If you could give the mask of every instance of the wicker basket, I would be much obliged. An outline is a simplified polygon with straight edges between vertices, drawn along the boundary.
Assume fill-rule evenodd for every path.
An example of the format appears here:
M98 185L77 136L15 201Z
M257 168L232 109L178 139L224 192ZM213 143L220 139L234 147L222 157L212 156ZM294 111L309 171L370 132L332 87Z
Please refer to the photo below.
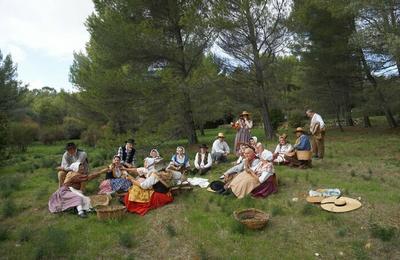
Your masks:
M98 219L100 220L115 219L121 218L125 213L126 211L126 207L121 205L116 205L112 206L108 206L100 207L96 209Z
M235 219L246 226L247 227L251 229L260 229L264 227L267 223L269 219L269 215L266 213L260 210L253 208L249 208L251 209L247 209L239 211L235 211L234 214Z
M312 156L312 152L310 151L296 151L297 159L300 160L304 160L306 161L311 160Z
M110 197L106 195L93 195L89 197L91 198L90 199L92 207L103 206L108 206L110 201Z

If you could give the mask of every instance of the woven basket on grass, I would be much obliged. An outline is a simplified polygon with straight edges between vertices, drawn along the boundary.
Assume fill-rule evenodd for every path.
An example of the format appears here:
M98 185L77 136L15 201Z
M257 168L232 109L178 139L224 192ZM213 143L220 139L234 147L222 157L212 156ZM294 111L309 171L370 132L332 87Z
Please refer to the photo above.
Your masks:
M124 215L126 211L126 207L121 205L114 205L112 206L108 206L100 207L96 209L98 219L101 220L112 219L116 219L120 218Z
M269 215L266 213L260 210L253 208L249 208L251 209L247 209L239 211L235 211L234 214L235 219L246 226L247 227L251 229L260 229L264 227L267 223L269 219Z
M305 161L311 160L312 156L312 152L310 151L296 151L297 159L300 160L307 160Z
M109 205L110 199L110 197L106 195L94 195L90 196L90 199L92 207L102 206L106 206Z

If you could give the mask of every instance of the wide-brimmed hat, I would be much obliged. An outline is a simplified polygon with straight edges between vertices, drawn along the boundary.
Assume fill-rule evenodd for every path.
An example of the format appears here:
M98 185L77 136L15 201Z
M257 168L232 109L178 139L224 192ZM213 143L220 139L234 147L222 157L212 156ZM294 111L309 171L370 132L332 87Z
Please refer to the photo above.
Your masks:
M244 111L239 115L243 116L246 115L250 115L250 113L246 111Z
M218 133L217 137L220 138L218 137L225 138L224 134L222 132L221 131L220 133Z
M224 182L220 181L216 180L218 181L212 181L209 186L207 190L213 192L217 192L219 193L225 190L224 187Z
M362 206L361 202L355 199L344 197L336 198L338 197L330 197L323 199L321 202L321 207L325 210L332 212L340 213L343 212L348 212L359 208Z
M208 149L208 146L206 144L202 144L198 147L201 148Z
M295 131L294 130L295 134L297 132L303 132L304 134L304 129L301 127L297 127Z

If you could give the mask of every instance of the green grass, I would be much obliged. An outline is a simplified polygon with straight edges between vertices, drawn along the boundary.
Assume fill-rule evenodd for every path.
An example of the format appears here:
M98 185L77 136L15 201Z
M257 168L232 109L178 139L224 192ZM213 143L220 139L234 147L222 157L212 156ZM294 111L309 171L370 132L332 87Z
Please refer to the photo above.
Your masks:
M371 129L346 128L344 133L334 129L328 131L326 138L326 158L321 161L313 161L313 169L299 170L281 166L276 167L279 184L279 192L264 199L247 198L238 200L231 196L221 196L196 187L191 193L176 196L173 203L148 213L145 217L129 214L119 221L99 221L94 214L83 220L71 213L49 214L47 207L48 198L57 188L57 173L54 169L59 163L63 150L64 142L49 146L38 144L31 146L25 154L20 154L5 162L0 170L0 201L1 205L0 230L0 246L1 258L11 259L60 258L105 259L109 258L124 259L174 258L181 259L315 259L315 253L326 259L396 259L400 254L400 189L400 131L376 127ZM308 204L305 200L308 190L317 188L340 188L346 196L361 198L362 209L343 214L336 214L323 211L317 206ZM266 211L272 216L266 228L258 231L248 230L233 219L233 211L253 207ZM106 157L114 152L80 146L88 152L92 168L107 165L112 159ZM170 140L159 147L164 158L169 158L177 145L185 145L189 154L193 159L197 145L188 146L184 140L174 141ZM206 131L206 136L200 136L200 142L210 145L218 132L225 131L229 145L233 143L234 131L230 129L215 129ZM231 164L216 165L206 177L215 181ZM96 193L101 178L88 183L87 193ZM254 129L251 133L263 141L262 129ZM268 149L274 150L277 140L265 142ZM138 147L140 160L149 152ZM288 130L292 143L295 137Z

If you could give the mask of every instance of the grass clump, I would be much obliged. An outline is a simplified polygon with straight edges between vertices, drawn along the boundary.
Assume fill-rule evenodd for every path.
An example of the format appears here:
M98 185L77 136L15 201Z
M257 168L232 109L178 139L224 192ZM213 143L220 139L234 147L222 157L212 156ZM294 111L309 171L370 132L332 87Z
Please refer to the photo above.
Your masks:
M16 205L12 199L6 199L3 203L2 208L2 212L1 212L3 217L6 218L14 216L16 213L17 208Z
M284 215L284 211L282 207L283 206L277 205L273 205L271 211L271 215L273 216Z
M347 228L343 227L339 227L336 231L336 235L339 237L343 237L346 236L347 232Z
M18 241L21 242L27 242L31 239L32 231L31 229L27 227L23 227L18 233Z
M20 187L21 179L17 176L11 176L9 177L3 178L1 182L0 183L0 196L3 198L5 198L12 194L13 192L18 191Z
M165 228L167 233L170 237L175 237L177 234L177 232L174 226L170 224L167 224Z
M43 233L43 236L39 239L38 244L36 251L35 258L38 259L52 259L64 257L67 257L71 250L71 243L70 234L63 230L58 228L50 227Z
M128 248L132 248L134 245L135 244L134 241L132 234L131 234L127 232L124 232L119 234L119 244L123 247Z
M308 203L304 205L301 211L301 213L304 217L305 216L315 215L317 211L315 206L311 204Z
M7 240L9 235L9 232L7 228L3 226L0 226L0 242L3 241Z
M242 224L237 221L233 221L231 225L231 229L232 233L243 234L245 233L246 229L246 227Z
M389 241L395 236L396 232L396 228L394 227L385 227L380 225L376 223L375 223L371 225L370 230L372 236L386 242L387 241Z

